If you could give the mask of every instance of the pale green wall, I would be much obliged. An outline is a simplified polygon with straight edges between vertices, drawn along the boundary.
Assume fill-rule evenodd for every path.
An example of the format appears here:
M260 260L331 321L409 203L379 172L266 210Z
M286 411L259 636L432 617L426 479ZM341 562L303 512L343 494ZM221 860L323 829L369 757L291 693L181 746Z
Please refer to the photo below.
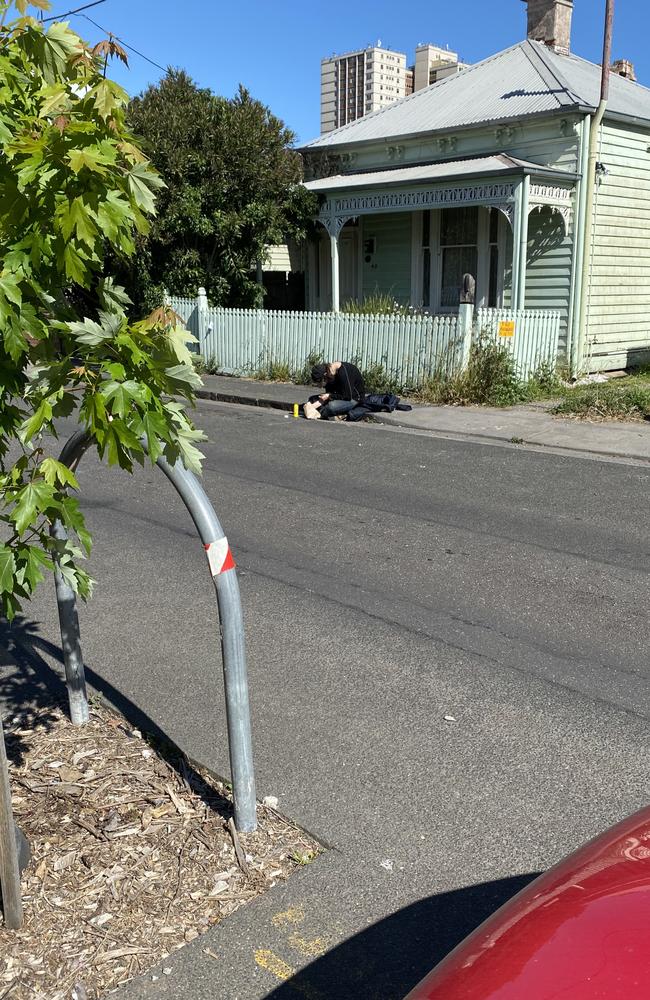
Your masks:
M588 330L587 357L591 369L622 368L637 361L646 361L650 355L650 152L650 130L606 123L599 158L608 171L598 186L596 197L596 213L588 306Z
M556 118L541 126L517 129L513 138L502 144L499 151L505 152L514 157L557 169L575 173L578 167L579 145L579 137L572 129L565 135L566 129L561 126L562 119Z
M572 247L572 240L564 235L563 217L547 208L531 212L529 219L529 233L527 263L525 307L532 309L560 309L562 316L559 351L566 354L566 344L570 298Z
M559 355L566 354L570 304L573 234L564 235L563 221L559 215L545 208L540 212L534 209L529 216L529 234L527 264L525 307L533 309L559 309L561 313ZM571 173L577 172L579 161L579 136L577 130L577 119L557 117L544 122L515 129L515 134L506 144L504 151L515 157Z
M578 116L570 117L557 116L546 120L519 124L509 129L497 129L491 125L470 129L463 129L451 134L453 146L448 135L424 136L404 140L400 147L402 151L399 157L389 156L388 149L395 146L381 142L356 149L349 147L354 159L343 168L345 172L391 167L407 166L418 163L460 159L464 157L504 153L547 166L570 171L577 171L579 139L574 127L579 121ZM347 152L343 147L337 152Z
M376 253L370 263L362 262L362 297L368 297L377 291L391 295L402 304L408 304L410 300L411 274L411 213L391 213L363 216L363 242L375 236L376 244Z

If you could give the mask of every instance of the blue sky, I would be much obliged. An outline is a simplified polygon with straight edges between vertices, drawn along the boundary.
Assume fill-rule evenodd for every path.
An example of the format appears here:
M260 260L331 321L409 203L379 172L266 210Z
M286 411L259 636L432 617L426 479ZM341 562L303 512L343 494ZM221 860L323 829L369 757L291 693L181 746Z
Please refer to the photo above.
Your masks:
M525 37L525 4L518 0L411 0L405 6L394 0L377 0L371 3L337 0L303 2L296 0L247 0L243 3L214 0L108 0L86 12L88 16L157 63L184 68L199 84L225 96L232 96L241 82L295 132L299 142L307 142L319 133L320 60L324 57L377 43L407 53L407 62L413 61L415 46L424 41L451 47L467 62L477 61ZM650 20L649 0L617 0L613 57L633 60L640 83L650 86L650 50L647 43ZM605 0L575 0L572 49L576 54L595 62L600 62ZM131 52L129 71L114 63L110 74L134 95L163 76L160 70ZM104 35L86 19L76 16L69 19L76 31L94 43ZM84 2L54 0L52 14L62 14Z

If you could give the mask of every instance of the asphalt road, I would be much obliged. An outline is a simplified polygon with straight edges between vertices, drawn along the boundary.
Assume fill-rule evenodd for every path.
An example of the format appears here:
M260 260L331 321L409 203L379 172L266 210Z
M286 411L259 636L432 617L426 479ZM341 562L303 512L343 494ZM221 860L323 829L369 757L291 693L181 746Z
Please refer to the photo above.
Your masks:
M311 423L224 404L204 404L196 416L211 438L206 450L205 484L234 549L245 607L258 793L278 795L281 809L334 848L277 892L212 931L221 963L205 958L198 944L176 955L173 977L124 990L125 996L179 996L231 1000L312 996L325 1000L390 1000L404 995L431 963L517 886L519 876L542 869L603 827L648 801L649 662L647 653L650 543L647 518L650 467L415 435L382 427ZM82 503L97 541L91 561L97 595L81 614L84 651L92 682L142 726L157 726L189 753L223 775L228 771L214 597L203 553L184 509L158 470L138 470L132 479L87 457L81 469ZM44 593L13 633L47 662L57 664L56 612L51 593ZM305 912L304 935L328 941L328 954L314 963L278 937L271 915L297 899ZM254 957L261 949L272 950L300 974L283 986Z

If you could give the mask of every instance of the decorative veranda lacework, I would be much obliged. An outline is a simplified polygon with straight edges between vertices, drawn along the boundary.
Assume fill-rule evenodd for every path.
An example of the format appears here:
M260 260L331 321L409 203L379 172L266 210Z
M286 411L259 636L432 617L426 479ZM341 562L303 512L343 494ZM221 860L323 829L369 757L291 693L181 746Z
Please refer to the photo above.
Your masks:
M337 237L345 224L361 215L404 210L422 210L428 208L479 205L496 208L507 217L511 227L514 223L516 183L493 182L468 185L440 187L407 191L369 194L355 194L328 198L319 213L319 220L331 236ZM561 215L564 223L565 234L569 232L573 208L573 187L538 183L530 183L530 211L547 207Z
M572 219L574 188L566 186L531 183L530 190L530 208L531 212L535 210L540 211L547 206L554 212L560 214L564 223L565 236L569 233Z

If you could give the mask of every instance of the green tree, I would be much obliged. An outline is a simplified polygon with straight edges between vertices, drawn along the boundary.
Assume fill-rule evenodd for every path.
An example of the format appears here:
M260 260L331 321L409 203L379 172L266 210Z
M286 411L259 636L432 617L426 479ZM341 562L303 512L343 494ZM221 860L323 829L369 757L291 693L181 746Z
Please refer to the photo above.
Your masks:
M131 102L128 113L129 123L166 184L158 199L158 214L147 236L142 237L125 281L136 303L145 309L160 304L164 287L174 294L193 294L203 285L214 304L246 306L259 304L260 289L255 280L256 262L264 256L265 247L303 234L315 207L315 200L299 183L302 176L301 157L291 147L295 136L263 105L242 88L231 101L199 88L184 71L169 70L165 79Z
M43 24L26 14L29 6L47 10L49 0L15 0L18 17L8 22L14 4L0 0L0 519L5 526L0 547L0 609L10 620L56 560L69 583L85 599L92 584L79 560L92 544L76 499L66 491L78 487L72 471L45 451L58 418L74 414L91 435L101 457L128 470L145 456L141 438L145 438L152 461L162 453L199 471L200 456L195 443L201 438L173 396L191 399L198 383L186 344L188 337L171 314L162 310L135 325L126 318L127 296L105 271L105 250L124 257L134 253L136 234L145 234L155 210L154 194L163 184L133 141L124 121L129 96L105 75L105 48L90 49L65 23ZM54 542L48 531L53 520L61 519L71 538L69 543Z

